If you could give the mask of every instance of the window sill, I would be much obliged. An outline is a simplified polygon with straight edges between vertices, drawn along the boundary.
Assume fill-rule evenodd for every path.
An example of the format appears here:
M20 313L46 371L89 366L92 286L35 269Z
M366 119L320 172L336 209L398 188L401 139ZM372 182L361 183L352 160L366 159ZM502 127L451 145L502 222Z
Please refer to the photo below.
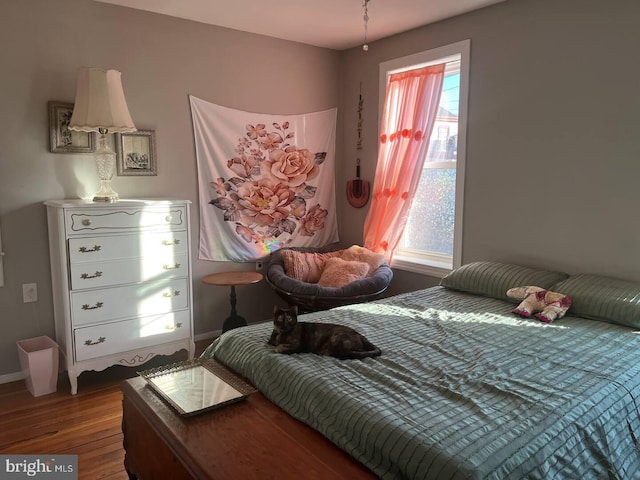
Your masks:
M391 263L391 267L398 269L426 275L437 278L442 278L452 271L452 267L450 264L442 262L431 262L413 257L404 256L395 254Z

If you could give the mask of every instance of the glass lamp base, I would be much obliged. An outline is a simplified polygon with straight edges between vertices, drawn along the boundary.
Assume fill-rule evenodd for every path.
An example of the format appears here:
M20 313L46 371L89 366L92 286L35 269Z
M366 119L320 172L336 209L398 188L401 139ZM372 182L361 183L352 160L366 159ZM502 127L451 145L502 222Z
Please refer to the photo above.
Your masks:
M101 180L101 187L98 192L96 192L93 198L93 202L108 202L113 203L118 201L119 197L117 193L111 188L111 180Z
M93 201L96 202L108 202L113 203L119 200L118 192L117 194L111 187L111 179L107 180L101 179L101 186L99 190L94 194Z
M99 146L95 154L95 159L96 169L101 185L99 191L94 194L93 202L106 202L113 203L119 201L119 196L111 187L111 180L114 174L115 168L115 154L108 146L106 134L102 133L99 138Z
M93 197L92 201L95 202L101 202L114 203L119 201L119 198L117 194L114 196L99 196L97 195Z

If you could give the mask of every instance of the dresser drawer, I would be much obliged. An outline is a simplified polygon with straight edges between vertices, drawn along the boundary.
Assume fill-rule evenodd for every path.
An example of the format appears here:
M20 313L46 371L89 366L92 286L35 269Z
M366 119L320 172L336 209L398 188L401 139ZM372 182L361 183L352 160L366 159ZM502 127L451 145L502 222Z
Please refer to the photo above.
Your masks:
M189 292L186 278L179 279L131 285L131 286L75 291L71 293L71 308L74 327L95 323L132 317L138 315L144 316L161 314L184 309L188 307Z
M170 342L190 337L190 315L188 310L147 317L143 317L100 325L75 329L74 334L76 361L81 361L108 355Z
M169 261L177 254L186 254L188 247L187 231L168 231L166 232L150 232L132 235L125 235L95 236L69 239L69 258L71 263L94 262L144 256L161 258L165 261Z
M152 256L112 261L79 263L70 265L71 285L72 290L79 290L155 280L183 277L187 277L189 271L187 254L179 254L168 259L152 257Z
M100 233L106 233L161 229L185 229L187 222L185 206L173 205L164 206L115 209L116 208L82 208L65 211L65 222L67 235L84 234L93 232Z

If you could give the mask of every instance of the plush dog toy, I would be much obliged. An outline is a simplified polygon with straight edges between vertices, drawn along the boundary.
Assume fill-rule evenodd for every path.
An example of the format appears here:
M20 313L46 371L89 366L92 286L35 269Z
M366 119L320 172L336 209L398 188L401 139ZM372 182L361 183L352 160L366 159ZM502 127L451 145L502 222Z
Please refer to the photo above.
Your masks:
M536 286L523 286L509 289L506 293L508 297L523 300L513 312L521 316L529 318L533 313L535 317L546 323L550 323L556 319L562 318L572 303L571 298L560 293L552 292Z

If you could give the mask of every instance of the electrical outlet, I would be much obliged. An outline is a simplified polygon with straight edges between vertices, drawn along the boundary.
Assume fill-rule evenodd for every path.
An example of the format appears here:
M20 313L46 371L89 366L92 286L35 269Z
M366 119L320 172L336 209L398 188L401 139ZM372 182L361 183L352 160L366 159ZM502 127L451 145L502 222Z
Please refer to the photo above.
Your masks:
M37 302L38 298L37 293L37 284L33 283L29 284L22 284L23 292L23 303Z
M255 268L258 272L262 271L263 267L263 262L259 261L255 263Z

